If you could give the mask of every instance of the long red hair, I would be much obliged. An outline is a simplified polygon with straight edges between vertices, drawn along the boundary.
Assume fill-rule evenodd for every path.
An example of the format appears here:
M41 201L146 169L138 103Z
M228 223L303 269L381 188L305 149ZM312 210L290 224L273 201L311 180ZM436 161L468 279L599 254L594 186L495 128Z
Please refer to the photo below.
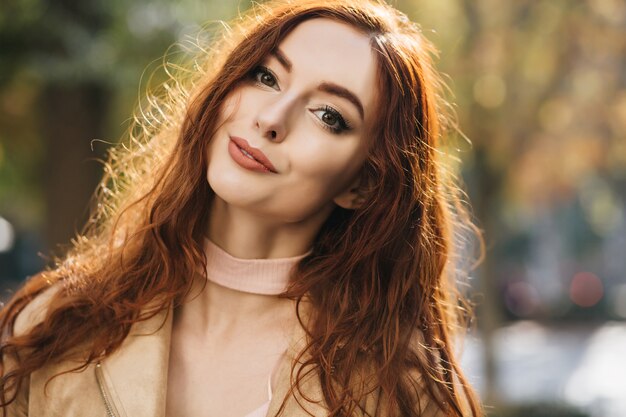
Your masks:
M306 328L309 334L305 364L293 385L295 390L307 372L317 371L331 416L352 416L364 394L350 384L353 369L374 369L369 390L379 389L387 416L419 416L419 401L429 397L448 415L465 416L467 404L473 416L482 416L479 402L460 369L453 348L453 337L467 311L454 287L459 275L454 258L455 236L472 228L451 175L447 176L440 147L445 115L441 81L432 66L433 47L403 14L379 0L272 1L257 6L206 46L202 44L186 70L179 68L156 94L150 94L130 132L130 140L111 150L89 223L56 267L31 278L0 312L2 374L0 378L0 404L10 404L27 375L53 361L62 359L76 346L86 346L83 368L118 349L133 324L185 300L195 272L206 268L202 244L207 227L212 191L206 182L206 150L217 123L220 106L229 93L302 21L321 16L349 24L367 35L377 58L379 102L373 146L363 168L364 205L356 210L335 209L317 234L311 254L299 263L285 297L310 301L314 313ZM57 288L41 321L21 334L14 334L16 318L28 303L52 285Z

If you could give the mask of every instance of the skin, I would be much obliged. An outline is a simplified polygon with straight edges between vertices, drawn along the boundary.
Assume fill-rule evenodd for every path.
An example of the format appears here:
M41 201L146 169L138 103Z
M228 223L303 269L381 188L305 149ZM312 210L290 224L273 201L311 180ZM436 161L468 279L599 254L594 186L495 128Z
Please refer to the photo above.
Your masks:
M272 54L262 64L274 73L255 72L228 97L223 106L221 127L215 134L209 146L207 180L217 196L212 206L208 237L233 256L241 258L276 258L300 255L309 249L318 230L336 205L351 209L359 206L358 176L371 143L369 135L375 104L376 62L367 37L346 24L323 18L318 18L301 23L279 44L279 50L291 63L290 72ZM203 290L199 284L188 302L175 311L168 379L167 416L204 416L241 417L267 401L267 378L287 346L288 336L296 321L292 302L277 297L239 292L207 282ZM230 135L244 138L253 146L262 150L277 169L277 173L257 172L243 168L234 161L227 151ZM317 89L321 82L332 82L350 90L362 103L363 119L356 106L346 99ZM350 130L337 134L323 128L326 122L337 128L341 123L322 108L325 104L336 110L350 123Z

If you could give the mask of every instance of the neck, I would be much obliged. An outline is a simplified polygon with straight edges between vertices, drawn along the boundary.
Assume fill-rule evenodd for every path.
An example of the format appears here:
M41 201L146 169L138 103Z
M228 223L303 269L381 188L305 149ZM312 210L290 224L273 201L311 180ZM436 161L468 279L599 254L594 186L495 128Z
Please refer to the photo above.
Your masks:
M237 258L206 238L204 244L206 260L206 281L197 276L192 293L180 312L185 318L185 323L194 323L194 327L226 332L236 329L247 329L251 323L261 326L271 327L288 320L286 318L293 316L293 302L289 299L277 297L287 289L293 268L310 252L291 257L267 259L247 259Z
M323 222L331 212L324 210L306 220L295 222L275 221L268 217L229 205L215 194L211 204L207 237L213 244L234 258L242 260L271 260L302 256L310 250L313 241ZM266 322L268 326L293 321L295 305L292 300L272 295L241 291L211 281L200 278L194 280L194 286L185 304L181 306L178 313L184 322L201 329L223 329L244 328L251 323L261 326L260 322Z
M236 332L238 328L245 332L252 325L262 328L272 327L276 325L283 326L292 319L295 306L292 300L272 295L266 295L244 292L231 289L212 282L198 279L196 280L188 301L181 306L177 314L193 329L200 334L220 334L230 332Z
M286 258L300 255L308 251L311 247L315 237L324 222L330 213L327 209L321 210L314 215L299 221L292 221L278 220L244 209L233 206L214 195L210 209L211 213L207 236L213 242L235 257L246 259L263 259Z

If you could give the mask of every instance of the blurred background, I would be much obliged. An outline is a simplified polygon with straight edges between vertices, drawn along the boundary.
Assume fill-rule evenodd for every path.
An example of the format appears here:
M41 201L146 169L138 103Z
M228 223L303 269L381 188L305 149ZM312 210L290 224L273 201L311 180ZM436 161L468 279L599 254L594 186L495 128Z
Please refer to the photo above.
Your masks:
M398 0L391 3L420 23L427 37L442 51L437 66L446 76L462 132L472 141L471 146L459 136L453 142L463 163L457 167L465 183L478 223L486 233L487 258L471 276L472 296L478 304L476 330L464 342L463 362L471 380L480 391L490 416L626 416L626 44L626 2L619 0ZM86 219L88 202L100 176L106 148L124 135L149 73L163 63L163 53L175 43L189 41L208 20L230 19L250 6L249 1L186 0L5 0L0 11L0 287L3 300L27 277L43 268L59 244L67 244ZM173 46L169 51L173 60L181 47Z

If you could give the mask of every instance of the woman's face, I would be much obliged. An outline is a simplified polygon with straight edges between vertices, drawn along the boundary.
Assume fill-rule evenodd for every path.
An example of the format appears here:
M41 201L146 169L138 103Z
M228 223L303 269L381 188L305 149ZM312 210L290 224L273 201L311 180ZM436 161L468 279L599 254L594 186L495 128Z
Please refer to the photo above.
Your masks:
M346 24L325 18L317 18L300 23L280 44L227 98L223 104L219 126L209 146L207 179L216 196L231 205L285 221L301 221L322 211L330 213L335 204L346 206L372 141L369 136L376 97L376 63L367 36Z

